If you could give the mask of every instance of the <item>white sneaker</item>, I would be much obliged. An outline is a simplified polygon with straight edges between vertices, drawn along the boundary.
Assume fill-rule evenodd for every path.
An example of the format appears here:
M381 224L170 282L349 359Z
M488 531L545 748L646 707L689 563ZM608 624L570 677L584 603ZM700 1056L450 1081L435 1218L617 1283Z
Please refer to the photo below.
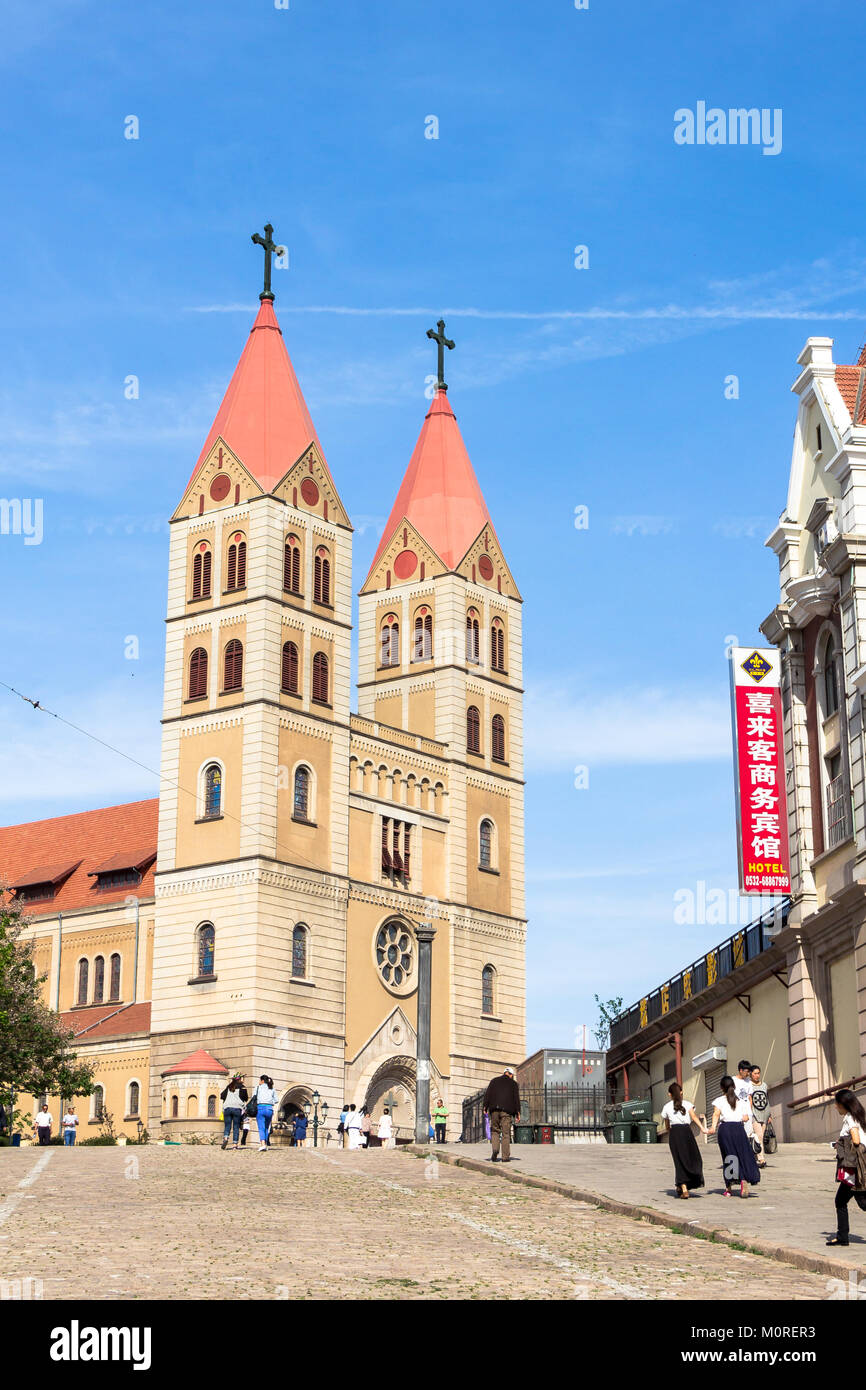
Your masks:
M260 1144L259 1147L258 1151L261 1152L266 1152L267 1150L267 1146L263 1144Z

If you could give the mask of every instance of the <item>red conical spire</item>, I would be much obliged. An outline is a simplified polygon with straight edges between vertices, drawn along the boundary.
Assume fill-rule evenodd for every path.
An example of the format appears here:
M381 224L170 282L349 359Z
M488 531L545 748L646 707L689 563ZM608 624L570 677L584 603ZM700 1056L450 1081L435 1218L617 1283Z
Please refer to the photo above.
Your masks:
M423 425L414 451L371 566L372 572L395 531L406 517L449 569L455 569L486 524L493 524L445 391L437 390Z
M217 436L221 437L267 493L271 491L311 443L315 442L321 454L321 446L287 351L271 300L263 299L248 339L193 472L193 477L209 453Z

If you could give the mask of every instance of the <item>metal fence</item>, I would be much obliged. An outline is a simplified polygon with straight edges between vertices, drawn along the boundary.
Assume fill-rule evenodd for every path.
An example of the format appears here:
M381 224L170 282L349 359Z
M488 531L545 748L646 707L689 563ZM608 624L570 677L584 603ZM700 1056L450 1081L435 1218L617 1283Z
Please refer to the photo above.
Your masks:
M602 1087L588 1087L575 1084L550 1084L537 1087L520 1087L521 1111L519 1124L551 1125L556 1133L566 1136L601 1133L605 1122L605 1109L609 1104L606 1089ZM463 1126L461 1140L467 1143L479 1142L486 1137L483 1108L484 1092L479 1092L463 1101Z
M790 901L786 902L779 907L773 908L720 944L675 977L619 1015L611 1024L609 1048L614 1047L668 1013L684 1002L697 996L712 985L769 949L773 943L773 937L787 923Z

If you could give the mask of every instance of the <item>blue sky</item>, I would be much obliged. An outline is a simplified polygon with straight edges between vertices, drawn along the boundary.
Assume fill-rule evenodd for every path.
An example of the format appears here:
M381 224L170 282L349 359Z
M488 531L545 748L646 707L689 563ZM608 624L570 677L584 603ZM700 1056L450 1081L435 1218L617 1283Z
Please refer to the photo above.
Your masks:
M49 0L3 6L0 72L2 335L0 346L0 496L44 498L43 544L0 535L4 601L0 677L153 768L158 756L168 518L177 503L256 310L261 258L248 237L268 219L289 248L290 269L274 273L278 315L333 472L355 523L355 588L362 581L424 416L424 378L436 365L424 331L442 311L458 346L447 362L452 403L526 606L528 954L528 1046L566 1046L595 1015L592 994L638 997L730 931L673 922L677 889L736 885L726 637L751 644L778 595L776 560L762 545L784 504L795 410L789 389L806 336L833 335L838 361L853 361L866 334L866 263L861 235L859 42L850 5L825 0L818 44L812 5L790 0L782 16L736 0L711 12L631 0L525 3L293 0L287 12L264 0L118 5ZM0 819L7 823L155 794L155 779L1 692ZM674 111L697 105L782 109L783 150L674 144ZM589 767L589 789L573 788L575 764ZM574 269L575 245L589 246L589 269ZM123 398L127 375L140 378L140 399ZM140 660L124 659L126 636L139 637ZM575 506L589 507L589 529L574 529ZM140 139L124 139L126 116L138 116ZM728 375L739 377L739 399L724 396ZM439 139L424 138L428 116L439 118Z

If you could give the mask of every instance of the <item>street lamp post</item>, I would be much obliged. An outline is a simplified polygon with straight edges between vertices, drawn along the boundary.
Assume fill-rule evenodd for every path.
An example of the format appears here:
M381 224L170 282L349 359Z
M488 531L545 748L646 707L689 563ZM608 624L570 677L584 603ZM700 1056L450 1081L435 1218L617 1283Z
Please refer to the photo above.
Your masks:
M418 1010L417 1029L415 1143L427 1144L429 1136L431 1023L431 980L432 944L436 931L431 922L420 922L415 932L419 948L418 971Z
M319 1117L320 1096L318 1091L314 1090L312 1097L313 1121L313 1142L314 1148L318 1146L318 1131L320 1122ZM322 1117L321 1122L323 1126L327 1118L328 1106L327 1102L321 1102ZM304 1107L305 1114L309 1117L311 1106L309 1101L304 1103Z

